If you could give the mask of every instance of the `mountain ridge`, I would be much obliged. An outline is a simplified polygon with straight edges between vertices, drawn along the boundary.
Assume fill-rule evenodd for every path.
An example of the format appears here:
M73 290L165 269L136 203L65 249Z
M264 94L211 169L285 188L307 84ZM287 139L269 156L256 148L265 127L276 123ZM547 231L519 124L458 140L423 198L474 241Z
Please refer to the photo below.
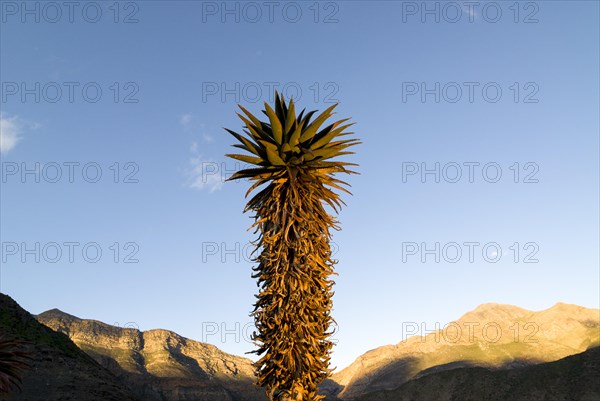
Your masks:
M565 357L556 361L506 370L495 370L479 367L464 367L435 373L408 381L396 389L379 391L368 393L356 399L358 401L450 401L456 400L467 401L504 401L509 399L513 401L564 401L568 400L587 401L597 401L600 397L600 347L596 346L581 353Z
M507 304L485 303L464 314L458 319L449 323L442 329L423 336L412 336L398 343L385 345L365 352L347 367L333 374L332 379L338 386L328 386L326 391L343 399L352 399L374 391L391 390L410 380L435 372L459 367L478 366L493 368L511 368L553 361L581 352L593 345L600 344L600 310L559 302L549 308L533 311Z
M600 343L600 310L559 302L550 307L536 312L508 304L485 303L464 314L445 329L423 336L413 336L397 343L369 350L322 384L321 391L332 401L386 400L387 394L401 388L404 394L427 394L427 386L438 386L440 391L454 385L448 394L468 394L464 384L470 376L483 378L491 383L507 371L515 371L515 378L519 377L521 371L528 375L527 367L541 365L575 354ZM225 353L214 345L198 342L162 328L141 331L136 328L118 327L94 319L83 319L55 308L29 317L71 344L71 352L80 352L100 369L113 377L113 382L131 395L121 400L176 401L203 399L213 401L266 401L264 391L256 387L252 363L249 359ZM532 334L534 342L523 342L525 336ZM496 341L493 331L499 328L501 334ZM462 325L462 333L450 331ZM482 337L488 325L487 341ZM9 401L30 401L17 397ZM526 329L525 324L537 324ZM531 390L540 391L533 384ZM481 391L476 385L472 391ZM385 398L363 398L372 396Z
M214 345L195 341L165 329L154 329L143 331L133 328L118 327L96 320L79 318L56 309L52 309L35 316L39 322L58 332L65 334L80 348L124 382L140 397L146 401L157 401L187 399L198 399L248 401L266 400L263 391L254 385L255 378L251 360L226 353Z
M32 358L30 368L24 372L22 390L9 395L0 395L0 400L7 401L42 401L64 399L95 401L142 401L134 396L117 377L98 364L87 354L78 348L67 336L56 332L38 322L31 314L20 307L12 298L0 292L0 333L9 338L15 338L27 342L23 349L28 352ZM69 397L65 398L66 393Z

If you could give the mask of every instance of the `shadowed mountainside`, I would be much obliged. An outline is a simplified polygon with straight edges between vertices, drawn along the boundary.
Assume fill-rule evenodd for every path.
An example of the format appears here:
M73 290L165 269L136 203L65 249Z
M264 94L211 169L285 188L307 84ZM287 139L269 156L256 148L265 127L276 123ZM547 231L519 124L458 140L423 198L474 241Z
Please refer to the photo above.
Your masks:
M123 381L144 401L177 401L201 399L215 401L250 401L265 400L264 391L255 386L252 363L249 359L227 354L212 345L198 342L182 337L173 332L159 329L142 332L136 329L115 327L98 321L81 319L54 309L37 316L38 321L58 332L66 334L80 348Z
M41 324L30 314L19 306L13 299L4 294L0 294L0 335L27 341L29 345L25 348L30 354L32 358L30 369L24 373L22 391L17 390L10 395L0 395L0 400L19 401L50 401L67 400L78 401L82 400L91 401L143 401L134 396L119 379L97 363L90 357L76 346L67 336L56 332Z
M480 367L470 368L458 368L428 375L408 382L394 390L373 392L357 398L357 401L479 401L483 400L490 401L565 401L569 400L586 401L600 401L600 346L587 351L552 362L506 370L492 370Z
M384 346L367 352L361 356L348 367L333 375L332 380L323 387L328 393L344 399L353 399L370 392L394 389L410 380L441 371L463 367L514 368L553 361L582 352L592 346L600 344L600 310L560 303L546 310L535 312L509 305L491 304L482 304L443 329L425 336L414 336L395 345Z

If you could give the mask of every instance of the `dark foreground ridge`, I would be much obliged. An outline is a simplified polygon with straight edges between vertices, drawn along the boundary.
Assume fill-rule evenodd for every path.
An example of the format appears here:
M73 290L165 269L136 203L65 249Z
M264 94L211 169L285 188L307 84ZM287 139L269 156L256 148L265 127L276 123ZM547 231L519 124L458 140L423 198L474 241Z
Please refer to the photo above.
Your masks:
M24 310L10 297L0 293L0 335L12 338L19 338L30 343L27 348L33 358L31 367L25 374L23 379L22 392L17 390L9 396L0 396L0 400L13 401L56 401L61 400L84 401L144 401L135 397L119 379L80 349L65 335L54 331L38 322L31 314Z

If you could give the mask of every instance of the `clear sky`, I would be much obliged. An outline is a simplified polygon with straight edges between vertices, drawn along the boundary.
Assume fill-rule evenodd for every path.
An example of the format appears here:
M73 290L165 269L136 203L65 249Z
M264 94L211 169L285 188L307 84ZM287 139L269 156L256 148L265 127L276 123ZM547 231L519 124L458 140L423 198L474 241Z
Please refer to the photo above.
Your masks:
M209 342L230 353L241 354L254 348L247 340L256 287L248 256L252 217L242 213L247 182L222 182L239 166L224 157L235 140L221 128L242 129L235 114L237 102L258 114L275 87L309 109L323 109L338 100L337 118L352 117L361 144L348 160L358 163L361 175L347 177L354 196L342 196L348 205L339 215L342 231L334 233L337 269L333 314L339 326L333 364L343 368L366 350L402 340L407 323L445 324L482 303L498 301L540 311L560 301L599 308L599 3L595 1L489 2L403 2L399 1L265 2L140 1L134 2L1 2L2 161L1 220L2 261L0 289L35 314L55 307L77 316L143 329L166 328L193 339Z

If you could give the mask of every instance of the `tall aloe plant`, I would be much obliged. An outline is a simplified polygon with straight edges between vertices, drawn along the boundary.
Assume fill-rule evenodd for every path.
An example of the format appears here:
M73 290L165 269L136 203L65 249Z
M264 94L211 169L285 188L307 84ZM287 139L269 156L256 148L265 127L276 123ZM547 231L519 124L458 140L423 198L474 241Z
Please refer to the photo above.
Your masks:
M259 348L253 352L262 356L255 364L258 385L263 386L271 400L319 400L324 397L318 394L318 384L331 374L329 364L333 343L331 339L333 319L331 315L334 266L330 244L330 229L339 230L338 221L326 211L325 205L329 205L337 213L343 202L334 190L350 193L345 187L347 183L334 177L338 173L355 173L347 168L356 164L331 160L336 157L353 153L348 148L360 143L358 139L343 138L352 133L345 130L353 124L344 118L321 129L337 105L333 105L312 120L317 111L296 113L293 99L288 103L276 93L274 109L265 102L263 112L268 118L267 122L260 120L240 105L243 114L237 113L245 125L242 135L226 128L239 142L233 146L244 150L248 154L227 154L232 158L254 166L237 172L229 180L248 178L253 183L245 196L265 185L248 202L243 212L253 211L255 221L251 228L260 233L255 245L259 255L254 259L257 263L252 277L258 279L259 293L252 313L257 330L253 337Z

